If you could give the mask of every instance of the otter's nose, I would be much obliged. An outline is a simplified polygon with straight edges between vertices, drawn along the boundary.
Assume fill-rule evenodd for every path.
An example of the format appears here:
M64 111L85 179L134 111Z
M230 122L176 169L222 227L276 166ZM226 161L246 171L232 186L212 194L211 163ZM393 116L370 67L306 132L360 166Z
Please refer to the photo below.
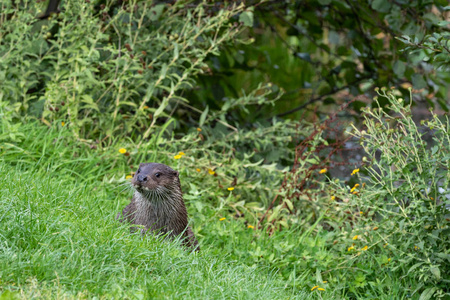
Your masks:
M147 180L147 176L143 175L138 175L137 177L137 181L140 182L146 182Z

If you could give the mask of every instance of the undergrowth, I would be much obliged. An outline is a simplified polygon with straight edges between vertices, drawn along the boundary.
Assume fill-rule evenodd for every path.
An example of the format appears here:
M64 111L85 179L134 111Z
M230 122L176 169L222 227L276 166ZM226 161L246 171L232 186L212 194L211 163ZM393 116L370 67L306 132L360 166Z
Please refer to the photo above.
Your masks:
M400 228L389 224L396 219L383 217L373 203L391 205L389 201L383 202L377 197L382 194L383 186L377 186L364 176L374 163L375 168L372 174L382 174L369 148L361 166L350 175L352 186L342 185L336 180L303 187L312 194L317 186L325 189L314 196L314 215L291 198L297 210L293 217L288 210L281 210L268 222L258 223L270 205L269 198L277 194L285 172L259 164L239 161L247 156L232 155L212 169L211 161L193 154L199 133L206 136L212 129L205 126L178 140L163 134L154 137L159 141L133 149L133 142L118 139L110 148L77 142L69 130L57 122L50 128L36 123L21 124L15 128L13 137L7 134L8 113L4 106L3 112L0 153L2 176L2 253L5 264L0 279L4 290L19 291L24 298L31 293L67 293L75 297L116 294L121 295L155 295L163 290L151 285L169 274L172 285L164 283L166 294L158 294L157 298L170 298L181 294L172 290L180 275L168 272L164 262L159 261L155 266L167 272L155 271L147 265L156 260L168 261L172 264L185 266L184 270L202 282L188 288L184 296L194 298L198 295L215 298L217 289L203 295L195 288L209 283L224 286L207 276L215 272L189 267L194 261L204 267L214 261L210 267L224 268L236 278L251 276L253 280L262 280L260 284L272 286L279 293L303 299L308 296L338 299L357 298L382 299L415 297L426 292L435 296L445 296L446 236L439 236L434 245L440 250L427 249L427 255L436 259L435 263L414 265L424 260L422 251L413 247L428 247L413 240L408 244L392 234L408 232L411 237L422 239L432 238L427 231L439 229L443 234L447 228L444 218L443 228L424 228L423 232L406 227ZM198 256L184 252L178 246L152 238L146 239L128 233L127 228L114 221L114 216L129 200L130 196L125 177L131 173L129 163L151 160L167 163L180 171L184 194L193 228L201 244L202 253ZM326 177L324 164L313 167L315 155L310 153L308 169L313 168L314 180ZM436 136L447 126L436 118L423 124L432 126ZM232 176L226 182L228 168L247 174L233 184ZM273 230L273 223L289 219L288 225ZM371 137L366 130L363 146L370 145ZM439 281L435 274L431 267L438 267L442 275ZM209 151L212 157L221 157L212 145ZM438 157L446 157L445 143ZM129 284L116 278L133 278ZM249 295L262 295L249 288ZM100 288L99 282L106 282L105 289ZM261 290L268 295L275 290ZM353 182L360 179L360 184L355 187ZM433 149L423 148L422 154ZM429 216L440 217L434 211ZM411 173L417 169L411 164ZM325 141L317 138L318 145ZM104 275L95 277L96 271ZM235 297L224 293L225 298ZM111 254L101 256L101 251ZM398 112L405 108L397 106ZM444 181L438 180L441 188ZM274 214L269 210L268 218Z

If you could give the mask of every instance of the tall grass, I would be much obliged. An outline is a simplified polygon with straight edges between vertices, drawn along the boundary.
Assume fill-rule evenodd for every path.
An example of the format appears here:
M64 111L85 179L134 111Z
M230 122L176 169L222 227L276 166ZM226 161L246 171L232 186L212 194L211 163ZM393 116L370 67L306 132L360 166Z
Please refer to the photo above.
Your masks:
M196 160L184 157L177 167L182 176L184 194L191 222L202 247L200 254L191 254L174 243L150 236L145 238L130 234L128 228L114 220L115 215L129 201L130 195L123 175L129 173L128 158L116 150L129 141L119 140L109 147L97 148L76 141L65 127L57 125L50 127L36 123L20 124L15 133L20 137L15 141L10 139L0 145L0 276L0 291L26 298L36 297L47 298L88 298L96 296L107 298L179 298L304 299L343 299L364 297L381 299L404 298L417 283L409 277L401 278L392 270L391 265L380 265L380 258L389 256L389 249L380 249L378 253L366 253L357 258L347 251L348 226L325 231L320 221L310 225L308 220L302 220L297 224L269 236L264 229L255 231L252 214L262 213L260 204L241 202L256 192L241 193L240 189L247 189L243 182L230 192L217 187L217 177L188 170ZM152 153L153 142L146 149L141 148L130 156L156 155L155 160L169 163L167 152L174 151L172 143L159 144L158 154ZM339 222L340 216L324 210L327 219ZM236 214L235 208L245 212L246 217Z

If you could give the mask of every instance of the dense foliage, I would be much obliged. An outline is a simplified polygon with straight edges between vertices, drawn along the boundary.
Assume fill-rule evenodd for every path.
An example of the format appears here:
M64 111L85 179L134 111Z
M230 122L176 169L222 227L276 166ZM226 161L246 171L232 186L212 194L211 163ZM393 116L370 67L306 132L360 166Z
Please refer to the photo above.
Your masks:
M43 19L35 18L47 7L45 1L7 1L0 3L0 176L5 179L0 183L0 289L1 297L57 297L180 298L316 298L336 299L447 298L450 294L447 275L450 268L449 213L449 118L442 113L448 110L450 39L446 1L339 1L335 0L287 1L255 1L247 3L177 1L171 4L136 0L121 1L63 0L60 12ZM142 161L160 161L178 170L193 229L200 242L202 253L189 255L175 244L156 238L142 239L114 221L114 216L130 197L128 180ZM413 107L425 101L436 110L420 123Z
M245 35L255 41L247 46L225 47L221 56L211 58L212 76L201 76L201 83L209 88L194 92L200 103L205 98L219 107L223 97L236 97L243 90L254 88L261 82L271 82L275 87L287 91L274 109L258 108L254 110L254 119L276 115L300 118L308 109L320 114L327 114L343 102L363 94L367 96L352 103L351 107L359 113L361 108L370 104L374 88L378 86L397 87L405 96L408 102L408 88L412 86L415 90L414 101L426 101L431 105L448 111L448 94L450 45L448 1L443 0L429 1L399 1L377 0L366 1L348 0L300 0L296 1L252 1L255 5L253 26ZM382 105L386 105L388 101L380 99ZM240 112L235 112L234 117L238 117Z

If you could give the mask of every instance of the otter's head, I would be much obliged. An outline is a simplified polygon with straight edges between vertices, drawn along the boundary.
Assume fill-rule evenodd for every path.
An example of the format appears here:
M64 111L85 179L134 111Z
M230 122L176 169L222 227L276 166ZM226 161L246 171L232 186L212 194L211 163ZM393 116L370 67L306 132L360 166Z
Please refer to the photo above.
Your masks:
M178 172L174 170L166 165L158 163L141 163L131 182L131 183L134 188L149 199L155 199L160 197L158 196L166 196L180 189L179 184Z

